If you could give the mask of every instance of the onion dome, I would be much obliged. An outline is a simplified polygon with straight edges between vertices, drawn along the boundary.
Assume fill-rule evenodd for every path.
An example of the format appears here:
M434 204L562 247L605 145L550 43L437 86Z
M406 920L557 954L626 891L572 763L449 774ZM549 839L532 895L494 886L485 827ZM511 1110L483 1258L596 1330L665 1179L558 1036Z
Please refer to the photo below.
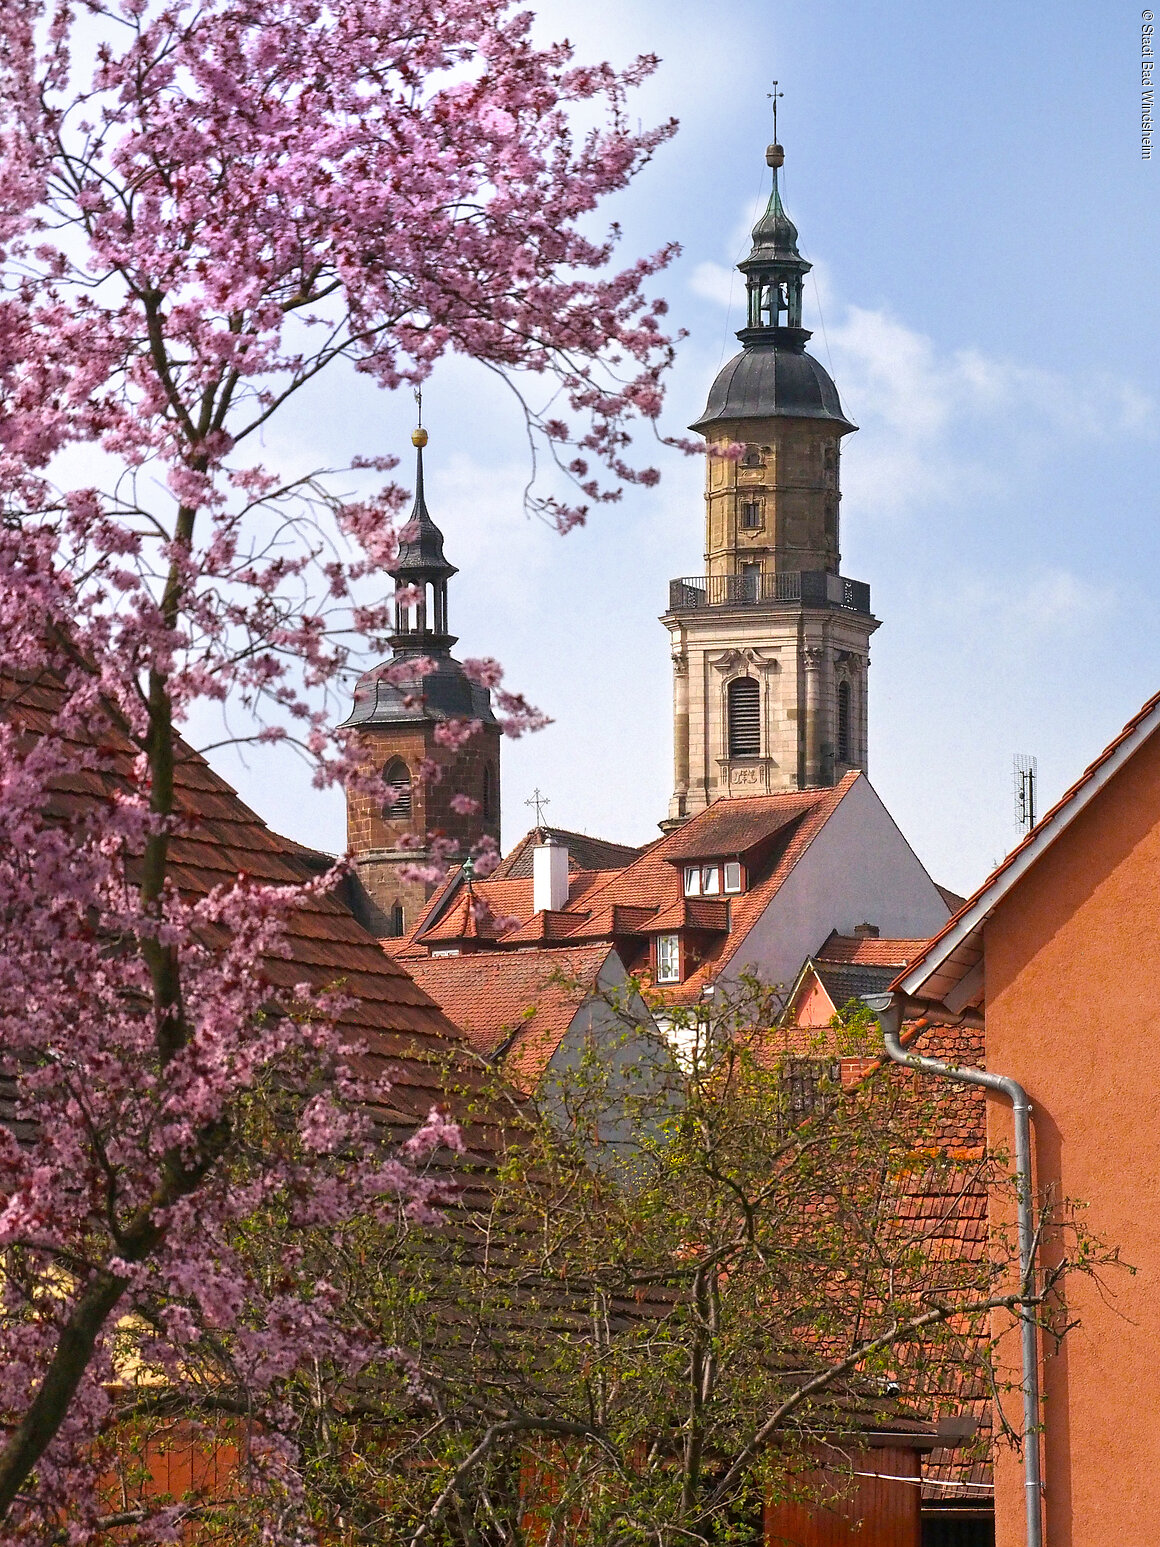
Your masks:
M454 719L475 719L495 724L488 689L471 680L449 652L456 639L447 632L447 580L459 570L445 558L442 533L431 517L425 502L423 452L429 438L422 426L411 435L417 454L415 500L406 530L408 534L389 572L399 587L413 588L413 600L396 602L391 661L362 674L355 687L353 709L343 725L352 726ZM424 671L417 668L420 659L425 663Z
M843 412L835 384L820 363L804 351L812 332L801 326L803 281L811 266L798 252L798 232L782 205L777 174L785 159L781 145L769 146L765 157L773 172L773 186L766 209L753 228L751 253L737 266L747 281L747 325L736 334L744 349L724 366L712 385L704 414L689 428L709 436L717 424L740 420L785 417L827 420L840 426L843 434L856 428Z

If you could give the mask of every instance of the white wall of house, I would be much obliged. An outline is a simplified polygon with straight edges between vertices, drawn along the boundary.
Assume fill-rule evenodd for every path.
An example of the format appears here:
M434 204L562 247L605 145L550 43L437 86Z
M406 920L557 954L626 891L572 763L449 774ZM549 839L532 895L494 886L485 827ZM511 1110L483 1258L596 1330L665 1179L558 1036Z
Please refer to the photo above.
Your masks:
M939 930L950 914L938 890L865 776L855 781L720 974L722 982L734 981L747 971L756 972L766 983L792 986L806 957L815 952L832 930L851 935L859 923L875 924L883 937L927 938Z

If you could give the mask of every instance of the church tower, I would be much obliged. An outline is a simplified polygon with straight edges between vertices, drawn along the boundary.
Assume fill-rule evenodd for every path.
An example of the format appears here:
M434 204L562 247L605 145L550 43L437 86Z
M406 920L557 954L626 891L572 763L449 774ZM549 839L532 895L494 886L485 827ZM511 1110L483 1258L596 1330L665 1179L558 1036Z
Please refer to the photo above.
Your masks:
M353 710L344 724L357 729L368 769L376 775L374 791L350 791L347 804L348 850L354 858L359 886L358 910L371 930L381 936L402 936L434 889L432 884L402 877L403 868L428 865L436 858L431 839L448 841L461 859L485 836L500 845L500 728L492 711L489 690L472 681L450 653L456 639L448 633L447 582L458 571L444 556L443 535L430 516L425 500L423 451L429 437L421 426L412 436L417 456L414 508L391 575L400 589L408 587L415 600L396 602L389 676L381 665L364 674L355 686ZM439 739L439 726L478 720L481 728L458 748Z
M747 321L737 335L743 349L717 374L703 416L690 428L706 437L706 574L672 581L664 622L670 633L674 674L674 787L667 828L719 798L833 784L848 770L867 768L867 675L870 635L875 628L867 585L839 575L839 459L842 438L856 428L845 416L833 380L804 347L812 334L802 326L802 283L811 266L798 252L796 228L785 213L777 183L784 150L775 143L765 153L774 181L767 208L753 229L752 251L738 266L747 284ZM745 448L737 460L717 452L738 443Z

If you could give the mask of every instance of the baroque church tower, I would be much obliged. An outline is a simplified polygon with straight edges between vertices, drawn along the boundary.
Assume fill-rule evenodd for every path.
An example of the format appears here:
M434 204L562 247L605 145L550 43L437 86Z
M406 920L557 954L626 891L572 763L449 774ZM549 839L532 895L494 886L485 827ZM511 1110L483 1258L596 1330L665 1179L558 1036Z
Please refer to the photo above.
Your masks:
M448 633L447 588L457 569L445 558L442 533L430 516L425 499L423 453L429 436L421 426L412 436L417 456L414 506L391 574L398 587L412 590L414 602L396 601L389 679L380 666L364 674L355 687L353 709L344 725L357 728L367 767L377 775L374 791L350 791L347 803L347 841L360 885L357 909L372 932L380 936L401 936L434 890L434 885L402 877L402 870L432 862L431 838L449 840L463 859L485 837L500 843L500 732L487 689L470 680L450 650L457 640ZM480 729L458 748L443 744L435 733L449 721L480 721ZM469 797L475 808L460 811L451 803L456 795ZM421 671L417 663L425 660L433 670Z
M798 253L797 230L784 211L777 182L784 151L775 143L765 153L774 181L767 208L754 228L751 254L738 265L746 280L748 319L737 335L743 349L717 374L702 418L689 427L706 437L706 573L672 581L664 622L670 633L674 674L674 787L667 829L719 798L833 784L850 769L867 769L867 675L870 635L878 625L870 611L869 586L839 575L839 464L841 439L856 428L844 415L834 382L805 348L811 332L802 327L802 290L810 265ZM733 443L745 446L738 460L714 452Z

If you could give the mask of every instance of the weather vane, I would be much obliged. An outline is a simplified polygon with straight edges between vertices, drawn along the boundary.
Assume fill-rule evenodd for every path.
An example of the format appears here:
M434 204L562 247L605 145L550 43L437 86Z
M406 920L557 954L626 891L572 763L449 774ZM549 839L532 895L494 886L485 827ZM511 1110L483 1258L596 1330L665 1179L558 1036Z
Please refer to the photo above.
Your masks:
M778 82L776 79L772 81L773 90L766 96L772 100L773 124L773 140L775 144L778 142L777 127L777 100L785 95L778 90Z
M422 429L422 386L414 388L414 395L417 406L418 423L418 427Z
M542 795L537 786L532 797L524 802L526 806L535 808L537 830L543 828L543 813L542 808L550 804L550 800Z

